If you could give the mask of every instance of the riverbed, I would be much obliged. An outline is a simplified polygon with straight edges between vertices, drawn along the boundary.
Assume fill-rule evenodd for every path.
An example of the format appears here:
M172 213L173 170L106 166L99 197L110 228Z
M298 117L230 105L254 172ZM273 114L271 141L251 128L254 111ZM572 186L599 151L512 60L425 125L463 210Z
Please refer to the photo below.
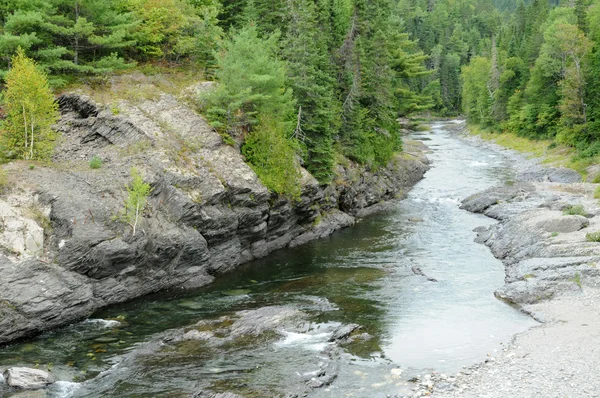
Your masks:
M432 167L405 199L391 202L382 211L328 237L294 249L281 250L241 268L199 291L173 291L145 298L99 312L91 319L0 349L0 369L17 365L50 369L59 381L48 390L49 397L143 397L147 396L186 397L204 390L235 393L248 397L284 396L292 386L300 384L321 365L333 330L341 325L355 323L367 337L345 344L341 355L335 358L336 376L331 384L309 391L309 397L381 397L401 393L411 386L406 381L414 375L433 371L452 373L492 355L514 335L536 324L532 319L494 297L493 291L504 284L504 267L485 246L474 243L474 228L493 223L491 219L459 209L460 201L472 194L514 179L510 159L489 148L478 147L455 137L440 123L435 123L429 132L416 133L410 138L424 141L431 150ZM261 308L284 304L309 314L307 330L279 330L277 336L255 340L250 344L221 346L217 349L190 345L168 355L150 348L140 353L171 330L189 327L197 322L227 316L237 311ZM12 395L0 384L0 396ZM415 274L419 269L425 276Z

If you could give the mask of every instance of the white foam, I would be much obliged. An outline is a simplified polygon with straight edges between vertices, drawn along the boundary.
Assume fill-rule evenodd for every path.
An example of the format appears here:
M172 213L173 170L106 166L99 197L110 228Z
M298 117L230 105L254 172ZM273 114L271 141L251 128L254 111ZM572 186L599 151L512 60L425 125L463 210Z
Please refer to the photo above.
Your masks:
M0 372L0 383L4 383L5 381L3 376Z
M314 334L283 331L285 338L282 340L277 342L275 346L282 347L298 347L313 351L321 351L329 344L328 341L331 336L331 333L320 333Z
M115 320L95 319L88 319L84 321L83 320L83 324L90 324L104 328L112 328L120 326L121 324L120 322Z
M432 197L434 198L430 198L427 200L431 203L444 203L461 204L462 202L459 198L445 197Z
M80 383L65 381L56 381L52 386L52 388L58 397L63 398L67 398L73 396L74 392L78 390L81 387Z
M485 162L473 161L471 161L470 164L471 166L478 167L486 166L489 164Z

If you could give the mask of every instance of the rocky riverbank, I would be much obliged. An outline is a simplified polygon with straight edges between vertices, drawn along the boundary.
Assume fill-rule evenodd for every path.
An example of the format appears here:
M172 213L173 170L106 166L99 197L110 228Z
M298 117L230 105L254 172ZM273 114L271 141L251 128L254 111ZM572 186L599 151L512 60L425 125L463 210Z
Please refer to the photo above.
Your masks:
M582 183L579 175L572 170L544 167L534 160L472 137L463 137L478 145L493 146L512 160L517 171L514 184L490 189L463 200L461 208L483 214L498 220L497 224L487 228L477 228L477 241L488 246L494 255L503 261L506 271L505 284L494 293L499 298L517 306L541 322L540 326L518 335L501 350L489 353L486 361L455 375L430 374L415 380L414 396L459 397L599 397L600 385L594 377L600 366L598 351L600 336L597 331L600 324L600 244L591 237L600 230L600 207L593 194L598 184Z
M383 201L401 196L421 179L428 167L422 143L405 141L405 151L394 158L386 168L373 173L347 160L336 168L336 177L330 185L322 186L303 168L302 191L300 199L294 200L271 194L244 161L238 150L227 144L194 110L188 94L178 97L167 95L134 103L123 101L110 108L101 106L84 96L68 93L59 98L62 115L58 128L62 135L51 165L16 162L3 166L8 178L0 199L0 248L0 344L86 317L100 308L168 288L197 288L242 264L281 248L296 246L330 234L336 229L352 225L355 220ZM134 235L121 216L132 166L137 168L152 186L149 204ZM89 162L95 156L101 160L102 168L91 170Z

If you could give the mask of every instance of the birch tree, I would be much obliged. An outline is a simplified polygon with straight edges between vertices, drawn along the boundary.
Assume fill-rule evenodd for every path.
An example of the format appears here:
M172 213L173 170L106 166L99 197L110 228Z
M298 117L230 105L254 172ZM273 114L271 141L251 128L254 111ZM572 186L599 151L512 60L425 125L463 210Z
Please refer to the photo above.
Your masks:
M59 118L58 106L49 87L45 73L39 69L33 60L25 56L23 50L19 49L17 53L12 59L12 66L6 76L6 91L4 95L6 118L0 128L0 144L5 151L27 160L33 159L42 160L50 158L53 150L56 134L51 127Z

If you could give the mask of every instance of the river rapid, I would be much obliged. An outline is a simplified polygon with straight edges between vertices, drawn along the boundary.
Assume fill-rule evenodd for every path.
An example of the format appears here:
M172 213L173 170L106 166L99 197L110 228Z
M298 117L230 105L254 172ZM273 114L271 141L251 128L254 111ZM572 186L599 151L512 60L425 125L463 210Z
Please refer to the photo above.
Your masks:
M441 122L432 124L431 131L414 134L411 138L425 141L431 151L432 167L405 199L390 202L384 210L330 236L294 249L283 250L246 265L197 292L167 292L104 310L87 320L28 340L0 348L0 369L18 365L51 370L59 382L48 388L47 397L187 397L200 391L231 392L247 397L284 396L292 386L299 385L322 365L333 330L343 324L357 323L365 337L343 345L343 351L335 359L335 378L331 384L307 391L311 397L385 397L410 390L409 377L433 371L451 374L493 355L515 334L535 325L535 321L494 297L493 292L504 283L504 267L485 246L475 243L473 229L495 221L459 209L460 201L469 195L511 180L514 172L508 159L490 149L478 147L456 137ZM242 310L248 310L281 304L308 313L306 330L282 329L276 334L241 344L227 344L214 347L189 342L160 351L154 343L174 329L189 327L200 321L215 319ZM0 397L13 395L0 380ZM426 276L414 274L418 267Z

